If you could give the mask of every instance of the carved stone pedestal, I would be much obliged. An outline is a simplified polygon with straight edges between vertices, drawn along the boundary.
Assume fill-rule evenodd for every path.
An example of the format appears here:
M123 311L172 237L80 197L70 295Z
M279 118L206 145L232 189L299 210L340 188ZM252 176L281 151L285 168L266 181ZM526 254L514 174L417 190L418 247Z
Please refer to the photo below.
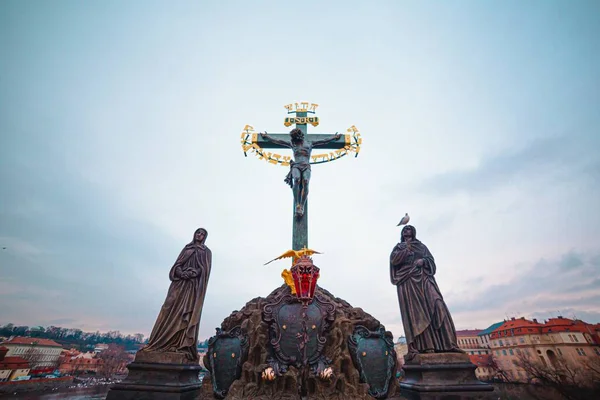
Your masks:
M183 355L176 353L158 353L141 351L136 354L135 361L127 366L129 371L126 379L119 383L114 384L109 390L106 400L197 400L201 399L200 391L201 383L199 379L200 365L196 363L191 363Z
M476 366L471 363L467 354L459 353L434 353L430 354L420 354L404 364L405 379L400 384L402 397L412 400L444 400L489 399L494 398L490 392L494 390L493 386L479 381L475 375Z

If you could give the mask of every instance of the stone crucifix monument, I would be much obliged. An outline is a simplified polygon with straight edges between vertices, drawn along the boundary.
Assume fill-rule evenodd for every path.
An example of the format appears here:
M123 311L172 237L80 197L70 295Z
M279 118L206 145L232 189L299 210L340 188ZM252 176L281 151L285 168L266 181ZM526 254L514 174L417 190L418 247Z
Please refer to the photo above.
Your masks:
M307 128L309 124L315 127L319 125L319 118L307 115L314 114L318 105L314 103L304 102L285 105L288 114L294 114L294 117L285 118L284 123L285 127L296 126L289 134L281 133L269 134L265 132L256 135L252 126L247 125L242 133L242 147L245 154L252 152L269 163L284 166L289 166L290 170L284 180L292 188L294 201L293 208L293 221L292 250L300 250L308 246L308 205L307 201L311 176L311 165L324 163L339 159L350 153L359 154L362 139L355 126L348 128L346 134L307 134ZM293 157L280 155L265 151L267 149L292 149ZM332 150L328 153L312 154L313 150L318 148Z
M292 258L291 271L284 270L285 283L266 296L254 298L225 318L209 342L204 364L210 372L203 381L203 390L213 398L231 400L304 399L317 398L325 400L360 400L392 398L399 391L395 377L397 366L392 334L376 319L364 311L335 296L317 284L319 277L328 270L316 267L311 256L319 253L308 248L308 228L307 203L312 165L329 162L359 152L362 141L357 129L353 126L343 134L307 134L307 125L319 125L318 117L313 116L318 104L303 102L285 106L290 117L284 119L284 126L296 126L288 133L255 133L253 128L247 124L241 137L244 154L252 153L269 163L290 168L284 180L293 189L293 217L292 249L275 259ZM267 150L288 149L292 151L292 155L282 155ZM316 149L329 149L322 153Z

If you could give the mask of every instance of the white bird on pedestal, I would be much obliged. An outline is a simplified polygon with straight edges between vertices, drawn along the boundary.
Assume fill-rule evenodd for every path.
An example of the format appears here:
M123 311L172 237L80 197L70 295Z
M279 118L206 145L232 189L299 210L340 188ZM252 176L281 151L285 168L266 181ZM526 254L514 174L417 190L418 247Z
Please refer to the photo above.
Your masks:
M409 222L410 218L408 214L409 213L405 213L405 214L400 221L397 226L405 225Z

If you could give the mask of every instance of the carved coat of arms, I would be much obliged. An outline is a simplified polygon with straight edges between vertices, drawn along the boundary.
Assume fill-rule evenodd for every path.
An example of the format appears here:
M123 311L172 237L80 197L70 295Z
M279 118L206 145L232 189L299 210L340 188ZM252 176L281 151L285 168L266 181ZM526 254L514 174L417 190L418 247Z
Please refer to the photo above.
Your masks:
M314 299L305 308L296 297L288 293L276 299L264 307L262 315L263 321L269 325L269 334L271 355L267 361L278 376L286 372L289 366L300 368L308 365L315 374L319 373L331 363L323 356L323 351L326 341L325 335L333 321L335 316L335 305L325 297L315 294Z
M355 366L359 372L361 381L366 383L370 386L369 394L378 399L383 399L387 397L391 381L394 377L396 366L396 355L392 339L385 335L385 329L381 326L375 331L371 331L363 326L359 325L355 327L353 334L348 339L348 344L353 361Z
M237 326L228 331L224 331L219 328L216 329L216 335L210 338L208 342L208 355L209 363L206 367L212 374L213 391L216 397L222 399L226 396L230 386L236 380L240 378L242 369L243 362L247 359L248 351L248 337L239 326Z

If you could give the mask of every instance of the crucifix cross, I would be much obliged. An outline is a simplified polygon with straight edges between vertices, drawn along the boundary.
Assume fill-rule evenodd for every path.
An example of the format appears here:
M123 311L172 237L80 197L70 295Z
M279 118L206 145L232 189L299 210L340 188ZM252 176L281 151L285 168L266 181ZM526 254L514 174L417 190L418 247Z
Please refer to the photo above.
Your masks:
M311 165L335 160L344 156L349 152L354 152L358 155L362 141L357 129L353 126L347 130L347 134L307 134L307 124L316 126L320 123L317 117L309 117L308 114L314 114L318 104L303 102L284 106L290 115L294 113L294 117L284 119L284 125L288 127L295 125L295 127L290 133L260 134L253 133L253 128L247 125L242 135L242 144L245 156L248 150L252 150L261 158L265 159L271 163L289 166L290 170L285 179L292 189L294 198L292 246L293 251L308 247L308 229L307 202L311 173ZM286 149L291 149L293 153L293 158L265 152L263 149ZM313 155L312 151L317 148L335 150L328 154Z

